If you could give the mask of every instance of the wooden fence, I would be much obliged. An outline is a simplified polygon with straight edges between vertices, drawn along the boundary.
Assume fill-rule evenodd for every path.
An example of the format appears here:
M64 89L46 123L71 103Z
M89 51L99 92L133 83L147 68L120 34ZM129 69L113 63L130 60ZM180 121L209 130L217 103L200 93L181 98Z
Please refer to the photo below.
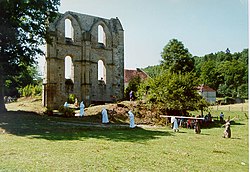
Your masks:
M215 111L222 111L222 112L226 111L230 111L235 112L235 111L240 112L248 112L248 107L249 109L248 103L240 103L238 104L222 105L220 105L210 106L211 109Z

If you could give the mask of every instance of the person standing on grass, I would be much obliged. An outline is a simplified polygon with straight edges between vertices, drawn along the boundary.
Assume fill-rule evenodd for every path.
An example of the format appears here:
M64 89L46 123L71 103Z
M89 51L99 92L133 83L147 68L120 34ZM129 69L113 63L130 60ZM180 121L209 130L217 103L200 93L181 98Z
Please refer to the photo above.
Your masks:
M195 119L194 122L194 131L196 134L200 134L201 133L200 124L199 120L197 119ZM198 118L198 117L197 116L197 118Z
M177 120L174 116L173 129L174 132L179 132Z
M134 120L134 115L131 110L127 113L129 114L130 122L130 128L134 128L135 127Z
M109 123L107 111L105 108L103 108L102 113L102 123L106 124Z
M208 121L209 123L212 122L212 116L210 112L208 114Z
M79 106L78 99L76 97L75 99L74 105L77 109Z
M175 117L173 115L171 118L171 126L172 130L174 127L174 123Z
M226 123L221 127L225 127L223 138L231 138L231 133L230 124L230 120L226 120Z
M221 123L224 122L224 115L222 111L220 114L220 121Z
M84 110L85 106L83 102L83 100L80 104L80 117L84 116Z
M187 122L187 128L191 129L191 119L188 119Z

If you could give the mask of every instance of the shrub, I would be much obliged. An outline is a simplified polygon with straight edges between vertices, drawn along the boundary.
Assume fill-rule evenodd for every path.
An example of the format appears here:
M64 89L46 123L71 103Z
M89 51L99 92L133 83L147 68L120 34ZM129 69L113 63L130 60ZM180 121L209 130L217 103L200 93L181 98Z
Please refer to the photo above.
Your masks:
M49 115L49 116L53 115L53 110L49 108L48 107L44 113L45 114Z
M32 91L32 96L40 96L42 92L42 86L38 85L35 85Z
M30 85L32 84L28 85L24 87L19 89L20 95L24 97L36 96L40 96L42 92L42 86L40 85Z
M224 103L227 104L234 104L235 103L235 99L234 98L226 97L224 99Z
M135 93L137 92L139 87L142 82L140 77L138 76L135 77L130 80L128 85L126 89L125 90L124 94L125 94L124 96L126 100L127 100L131 99L129 98L129 94L131 90Z
M74 109L71 109L67 107L61 106L60 106L58 110L59 112L63 114L64 117L74 117L75 115Z
M76 98L75 94L70 94L68 98L68 101L67 102L71 104L75 102L75 98Z

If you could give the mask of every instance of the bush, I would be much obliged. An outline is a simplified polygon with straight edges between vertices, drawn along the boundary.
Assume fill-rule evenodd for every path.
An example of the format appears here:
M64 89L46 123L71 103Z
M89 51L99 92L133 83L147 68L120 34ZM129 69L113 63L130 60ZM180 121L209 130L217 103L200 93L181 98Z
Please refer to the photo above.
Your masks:
M42 86L40 85L30 85L32 84L25 86L24 88L20 88L19 91L21 96L25 97L36 96L40 96L42 92Z
M199 110L203 109L208 107L208 105L198 93L197 91L198 79L193 73L183 73L185 74L177 73L172 73L168 71L160 75L155 78L151 78L139 86L138 93L139 98L148 104L151 104L160 109L173 114L180 113L184 113L188 111Z
M71 109L67 107L61 106L60 106L58 110L59 112L63 114L64 117L74 117L75 115L74 109Z
M130 91L133 91L135 93L137 92L139 87L142 82L140 77L138 76L135 77L130 80L128 85L126 89L125 90L124 94L125 94L124 96L126 100L129 100L130 99L129 96Z
M48 107L44 113L45 114L49 115L49 116L53 115L53 110L49 108Z
M75 102L75 98L76 98L75 94L70 94L68 98L68 101L67 102L71 104L73 104Z
M235 103L235 99L234 98L226 97L224 98L224 102L227 106L227 104L234 104Z
M34 96L38 96L42 95L42 86L38 85L35 85L33 89L32 94Z

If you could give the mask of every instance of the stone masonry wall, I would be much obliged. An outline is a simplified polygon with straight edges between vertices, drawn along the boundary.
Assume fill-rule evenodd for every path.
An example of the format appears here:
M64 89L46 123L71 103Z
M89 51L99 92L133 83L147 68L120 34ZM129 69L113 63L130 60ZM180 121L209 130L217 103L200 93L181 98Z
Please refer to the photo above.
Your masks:
M49 108L55 109L64 104L70 94L75 94L78 100L79 101L83 100L86 106L87 106L93 103L110 102L122 99L124 91L124 32L121 24L118 18L106 19L68 11L64 14L60 14L54 22L50 24L49 32L51 33L52 43L47 45L45 71L43 86L43 105ZM68 55L72 62L70 78L65 78L65 60ZM72 31L72 37L70 38L65 37L65 29L66 31L65 22L67 18L71 21ZM103 63L103 77L104 76L103 80L98 79L98 62L100 59ZM103 42L98 41L98 34L102 34L97 30L101 25L105 37Z

